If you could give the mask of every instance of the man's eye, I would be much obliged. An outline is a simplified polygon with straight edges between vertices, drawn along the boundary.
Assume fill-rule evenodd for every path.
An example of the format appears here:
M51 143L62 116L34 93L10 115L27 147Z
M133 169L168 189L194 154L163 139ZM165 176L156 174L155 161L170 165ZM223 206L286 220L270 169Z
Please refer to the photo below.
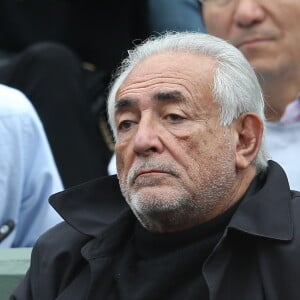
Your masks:
M180 121L184 119L182 116L175 114L170 114L166 116L166 119L171 122L176 122Z
M125 120L121 122L120 122L118 126L118 130L122 131L123 130L127 130L131 128L134 123L134 122L129 120Z

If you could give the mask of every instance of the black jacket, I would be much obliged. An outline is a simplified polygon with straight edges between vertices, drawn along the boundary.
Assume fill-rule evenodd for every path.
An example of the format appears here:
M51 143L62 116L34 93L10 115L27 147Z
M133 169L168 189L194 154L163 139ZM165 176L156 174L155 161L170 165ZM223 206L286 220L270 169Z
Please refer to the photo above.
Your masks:
M117 179L113 177L106 177L52 196L51 203L65 219L66 223L59 224L41 237L33 250L31 267L25 279L15 292L11 299L108 299L113 273L113 266L116 255L121 253L134 224L135 218L127 206L119 191ZM270 161L265 179L260 189L253 195L244 199L234 214L221 239L207 259L201 271L207 283L211 300L300 300L300 192L290 191L285 172L275 163Z

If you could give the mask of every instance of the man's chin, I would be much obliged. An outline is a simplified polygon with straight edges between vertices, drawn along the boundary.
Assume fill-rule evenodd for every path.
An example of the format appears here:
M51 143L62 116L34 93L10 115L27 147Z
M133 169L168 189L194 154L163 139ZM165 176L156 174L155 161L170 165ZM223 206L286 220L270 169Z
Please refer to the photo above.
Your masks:
M266 53L246 53L248 52L244 53L244 54L247 59L254 70L259 76L258 79L262 79L261 78L260 76L264 76L264 80L266 76L266 78L273 77L274 75L274 71L276 71L276 61L272 55L266 55ZM273 63L271 60L269 59L273 59Z
M132 193L131 192L132 197L131 198L137 197L140 199L147 199L147 201L152 202L161 202L168 201L170 197L171 198L177 198L178 191L176 189L173 185L169 184L157 184L153 183L145 184L134 184L131 189ZM161 200L164 199L166 200Z
M149 215L153 214L168 213L166 212L177 210L180 204L177 200L170 197L170 193L168 193L165 189L161 189L152 187L143 187L137 192L131 195L130 200L130 206L136 211L140 213Z

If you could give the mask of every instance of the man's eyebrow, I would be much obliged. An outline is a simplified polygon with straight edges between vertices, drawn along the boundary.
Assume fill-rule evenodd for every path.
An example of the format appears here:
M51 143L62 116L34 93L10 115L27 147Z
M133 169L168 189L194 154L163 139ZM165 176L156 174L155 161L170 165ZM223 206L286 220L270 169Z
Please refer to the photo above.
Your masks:
M168 100L175 101L183 101L185 98L181 92L176 90L172 91L164 92L159 92L155 94L152 98L153 100L158 101L164 101Z
M181 92L176 90L173 91L161 92L159 92L155 93L151 98L151 100L161 102L168 101L183 101L185 98ZM130 98L120 98L115 104L115 111L116 113L124 108L137 107L138 105L138 101Z
M137 107L137 101L134 100L129 98L123 98L119 100L115 103L115 112L117 112L121 110L122 108Z

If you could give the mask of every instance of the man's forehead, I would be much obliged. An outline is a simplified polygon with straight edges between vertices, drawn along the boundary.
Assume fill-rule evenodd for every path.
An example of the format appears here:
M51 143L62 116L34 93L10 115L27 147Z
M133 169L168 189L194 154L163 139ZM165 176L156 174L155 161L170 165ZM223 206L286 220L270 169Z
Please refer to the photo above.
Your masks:
M206 85L212 81L214 73L216 67L216 63L214 59L199 53L177 52L163 52L158 54L154 54L139 62L127 76L121 85L117 93L117 98L122 97L124 93L142 88L159 86L160 85L168 87L170 85L186 86L188 89L188 85L194 86L201 85L201 82Z
M197 63L212 65L214 65L216 60L203 54L199 52L199 53L192 51L187 51L181 50L183 51L165 51L153 54L141 60L133 69L131 73L134 71L143 72L147 71L150 72L154 72L160 69L166 70L174 68L178 68L187 69L194 66L196 62ZM183 65L182 62L186 62Z

